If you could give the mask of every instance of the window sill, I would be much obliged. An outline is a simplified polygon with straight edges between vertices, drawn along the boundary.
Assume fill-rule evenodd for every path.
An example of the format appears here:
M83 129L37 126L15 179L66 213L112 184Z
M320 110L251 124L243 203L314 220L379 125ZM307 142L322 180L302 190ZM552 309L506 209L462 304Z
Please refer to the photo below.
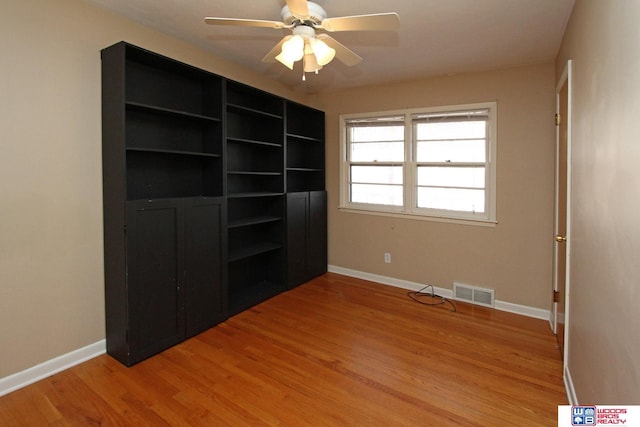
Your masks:
M339 207L339 211L346 213L372 215L404 219L437 222L457 224L493 228L497 226L497 221L493 220L471 219L458 218L434 216L411 214L400 212L387 212L375 210L364 209L360 209L349 207Z

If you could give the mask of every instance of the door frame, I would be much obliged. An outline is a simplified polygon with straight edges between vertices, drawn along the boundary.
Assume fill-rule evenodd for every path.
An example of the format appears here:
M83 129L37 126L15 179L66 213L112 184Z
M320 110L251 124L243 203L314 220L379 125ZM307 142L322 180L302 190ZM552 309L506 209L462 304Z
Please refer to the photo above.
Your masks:
M572 129L572 60L568 60L556 86L556 113L560 113L560 93L563 86L567 83L567 117L560 117L566 124L566 142L567 146L566 167L566 241L562 244L566 245L565 268L565 288L564 301L565 305L564 312L565 316L563 348L563 374L566 370L569 350L570 280L571 234L571 177ZM554 238L558 233L559 214L558 209L559 193L558 178L560 170L559 155L560 127L556 126L555 160L554 209ZM554 240L553 277L553 290L558 291L558 285L556 272L558 264L558 242ZM557 333L558 307L558 302L553 302L552 317L551 321L554 333Z

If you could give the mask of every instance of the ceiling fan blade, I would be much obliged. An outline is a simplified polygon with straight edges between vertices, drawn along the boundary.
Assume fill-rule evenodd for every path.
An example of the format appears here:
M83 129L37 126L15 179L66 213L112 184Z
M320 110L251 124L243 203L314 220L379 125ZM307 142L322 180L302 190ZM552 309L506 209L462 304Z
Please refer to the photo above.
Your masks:
M205 22L210 25L244 26L272 28L279 29L287 27L284 23L277 21L250 19L225 18L213 17L206 17Z
M285 0L291 14L297 18L306 19L310 17L309 10L307 0Z
M291 35L287 35L268 53L265 56L262 60L262 62L271 63L276 62L276 56L277 56L281 53L282 49L282 45L288 40L294 36Z
M358 55L354 52L327 34L322 33L317 35L316 38L323 41L331 48L335 49L336 53L335 57L348 66L355 66L361 62L363 58Z
M330 18L324 19L321 24L324 29L329 32L340 31L370 31L393 30L397 29L400 24L398 13L386 13L362 15L342 17Z

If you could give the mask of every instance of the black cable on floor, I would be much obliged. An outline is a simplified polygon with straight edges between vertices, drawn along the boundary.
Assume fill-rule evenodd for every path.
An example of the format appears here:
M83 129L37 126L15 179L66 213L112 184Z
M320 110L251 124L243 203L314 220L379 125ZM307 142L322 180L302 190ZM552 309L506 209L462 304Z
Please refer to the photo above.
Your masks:
M417 291L410 291L406 294L413 300L421 304L431 306L445 305L447 303L451 304L452 309L449 311L456 312L456 307L453 301L451 300L436 294L435 293L433 285L427 285ZM440 301L434 302L426 302L420 299L422 297L429 297L433 299L440 298ZM431 288L431 293L424 292L426 288Z

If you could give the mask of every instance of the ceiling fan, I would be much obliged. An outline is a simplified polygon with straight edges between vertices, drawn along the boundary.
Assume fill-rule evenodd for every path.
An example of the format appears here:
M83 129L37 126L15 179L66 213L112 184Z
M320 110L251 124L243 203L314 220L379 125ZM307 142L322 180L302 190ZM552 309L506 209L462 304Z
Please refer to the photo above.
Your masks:
M206 23L212 25L244 26L291 30L292 34L284 37L261 61L269 63L278 61L292 70L296 61L303 60L303 81L305 72L316 72L336 58L348 66L353 66L363 61L361 57L325 32L396 30L399 25L399 16L395 13L384 13L328 18L324 9L316 3L305 0L286 0L286 4L281 11L282 21L212 17L205 18Z

